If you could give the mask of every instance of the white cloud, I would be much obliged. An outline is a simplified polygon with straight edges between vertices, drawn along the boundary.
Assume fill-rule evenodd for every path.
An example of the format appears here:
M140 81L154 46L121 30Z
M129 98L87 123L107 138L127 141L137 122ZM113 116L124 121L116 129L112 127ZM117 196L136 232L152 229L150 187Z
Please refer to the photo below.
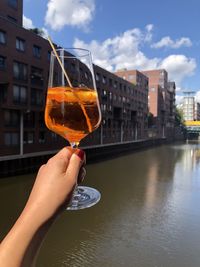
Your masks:
M153 34L152 33L154 26L153 24L148 24L148 26L147 24L145 28L147 32L146 34L145 41L149 42L148 41L150 42L152 40L152 36Z
M94 0L49 0L47 6L47 10L45 18L45 23L51 27L51 29L56 30L61 30L64 26L68 25L73 26L80 27L84 29L87 29L89 24L93 18L95 9L95 5Z
M44 27L41 28L41 29L43 33L42 36L42 37L47 39L47 38L49 35L48 30Z
M167 47L175 49L177 49L183 46L188 47L192 46L192 43L190 39L186 37L183 37L174 41L175 40L172 40L169 36L165 36L167 37L164 37L158 42L151 45L152 48L160 48Z
M35 28L35 27L31 19L26 17L26 16L23 15L23 27L27 29Z
M183 100L184 96L182 95L177 95L177 93L175 97L176 99L176 104L179 108L183 102Z
M186 77L191 76L194 74L194 70L196 69L196 62L194 58L189 58L184 55L171 55L162 60L162 61L159 66L159 68L163 68L167 70L169 75L169 77L171 80L175 80L178 85L180 85L181 81Z
M177 86L179 87L184 78L193 75L196 67L196 62L194 58L189 58L184 55L171 55L163 59L155 57L153 58L148 58L141 50L141 46L149 42L150 38L151 37L147 37L152 34L153 26L151 24L146 26L145 30L143 31L137 28L130 29L119 35L112 38L107 39L101 42L94 40L89 43L85 43L83 40L75 39L74 43L74 47L80 47L85 48L91 51L93 56L94 63L110 71L114 71L122 68L143 70L156 69L163 68L167 70L169 75L169 79L175 81Z
M147 38L151 32L153 26L146 31L142 32L139 28L135 28L126 31L120 35L107 39L101 43L94 40L87 44L83 41L76 38L74 42L74 47L83 47L91 50L95 64L99 65L104 68L110 71L113 71L117 69L125 68L129 69L142 68L156 68L159 60L157 58L151 59L153 60L147 58L142 51L139 50L140 45L146 42L149 42L149 37Z

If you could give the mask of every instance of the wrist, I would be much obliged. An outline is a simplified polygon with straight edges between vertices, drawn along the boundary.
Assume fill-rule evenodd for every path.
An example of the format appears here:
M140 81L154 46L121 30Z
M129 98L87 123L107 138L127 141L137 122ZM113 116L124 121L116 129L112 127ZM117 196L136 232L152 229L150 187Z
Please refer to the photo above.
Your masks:
M32 231L37 231L37 230L44 222L44 221L41 217L39 213L39 209L34 205L26 205L19 218L18 217L18 221L22 224L27 225L31 228Z

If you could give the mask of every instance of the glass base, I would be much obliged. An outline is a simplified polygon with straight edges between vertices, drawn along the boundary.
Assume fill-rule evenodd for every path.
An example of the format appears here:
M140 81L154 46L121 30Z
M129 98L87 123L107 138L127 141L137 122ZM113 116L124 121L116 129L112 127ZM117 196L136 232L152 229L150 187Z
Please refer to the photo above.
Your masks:
M66 209L67 210L77 210L91 207L92 206L99 202L101 196L100 192L93 188L84 186L78 186L75 190L74 194L70 203Z

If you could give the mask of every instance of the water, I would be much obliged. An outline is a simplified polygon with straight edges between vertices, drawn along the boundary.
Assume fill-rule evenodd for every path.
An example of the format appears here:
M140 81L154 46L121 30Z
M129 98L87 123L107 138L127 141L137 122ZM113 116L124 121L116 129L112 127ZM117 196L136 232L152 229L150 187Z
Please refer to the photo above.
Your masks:
M54 225L49 232L41 250L36 267L103 267L180 267L200 267L200 211L199 207L200 199L200 144L196 143L164 146L134 153L114 159L87 166L87 177L85 184L96 187L102 194L102 199L97 205L89 209L73 212L65 212ZM5 234L20 212L25 202L33 182L33 175L0 180L0 209L1 213L0 228L0 238Z

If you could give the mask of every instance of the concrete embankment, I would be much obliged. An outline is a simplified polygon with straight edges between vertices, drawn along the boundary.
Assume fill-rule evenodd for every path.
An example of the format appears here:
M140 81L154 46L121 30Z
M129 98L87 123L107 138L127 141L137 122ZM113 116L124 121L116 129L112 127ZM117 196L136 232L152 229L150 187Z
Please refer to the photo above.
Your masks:
M41 165L47 162L48 159L58 151L43 151L45 152L32 153L21 155L14 155L10 156L0 157L0 178L23 174L36 172ZM110 158L122 155L123 154L132 152L138 150L167 143L167 139L148 139L146 140L142 140L119 143L107 144L89 147L84 147L87 157L87 164L92 162L101 161Z

